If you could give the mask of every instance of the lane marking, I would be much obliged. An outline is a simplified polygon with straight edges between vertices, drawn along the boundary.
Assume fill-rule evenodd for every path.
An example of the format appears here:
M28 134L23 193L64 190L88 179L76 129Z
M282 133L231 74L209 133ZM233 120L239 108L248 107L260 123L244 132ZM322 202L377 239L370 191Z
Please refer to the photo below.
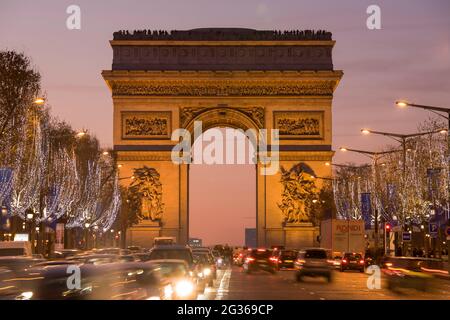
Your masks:
M231 276L231 269L227 269L224 273L220 282L219 288L217 289L217 293L215 299L216 300L221 300L225 298L228 294L229 290L229 283Z

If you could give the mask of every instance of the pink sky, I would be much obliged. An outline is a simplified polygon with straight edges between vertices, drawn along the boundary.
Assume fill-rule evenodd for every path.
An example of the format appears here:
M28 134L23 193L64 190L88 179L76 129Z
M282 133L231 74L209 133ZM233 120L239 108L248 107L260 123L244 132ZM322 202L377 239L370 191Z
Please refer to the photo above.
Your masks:
M331 31L337 42L333 53L334 69L342 69L345 75L334 97L333 131L334 148L344 145L360 149L378 149L390 141L382 137L362 137L359 132L361 127L407 133L415 131L418 123L430 114L420 110L397 110L392 103L398 98L406 98L419 103L450 107L450 2L446 0L421 1L417 0L373 1L360 0L268 1L155 0L151 1L42 1L3 0L0 4L0 48L23 51L30 56L43 77L43 87L46 91L54 114L70 123L76 128L86 128L98 137L104 147L112 147L112 106L110 94L100 74L101 70L111 68L112 52L108 42L114 31L121 29L188 29L200 27L243 27L259 29L325 29ZM191 169L196 172L191 181L191 235L203 237L208 243L222 241L231 232L230 243L237 244L243 242L244 226L254 224L255 210L253 167L223 166ZM378 4L382 11L382 30L371 31L366 28L366 7L371 4ZM70 31L65 27L67 5L76 4L81 7L82 21L81 30ZM334 162L366 161L358 156L337 154ZM203 226L208 223L224 226L213 233ZM214 188L210 181L214 177Z

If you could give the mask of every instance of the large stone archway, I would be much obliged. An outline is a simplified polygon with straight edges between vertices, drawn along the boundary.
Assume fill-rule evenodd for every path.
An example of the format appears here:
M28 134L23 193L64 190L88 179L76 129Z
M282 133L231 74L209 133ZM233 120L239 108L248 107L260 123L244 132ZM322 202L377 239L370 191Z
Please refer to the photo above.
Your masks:
M290 31L284 33L243 29L198 29L189 31L116 33L111 43L113 50L112 70L103 71L102 74L112 93L114 109L114 149L121 165L120 172L124 186L130 185L133 169L146 166L156 169L162 188L163 215L159 221L143 220L128 231L127 242L149 247L154 236L175 236L179 243L188 243L189 164L174 164L171 160L171 151L176 142L170 139L173 129L183 128L192 132L194 121L202 121L203 130L223 126L241 129L278 129L280 133L279 149L280 165L293 174L300 164L307 166L318 176L330 176L331 168L323 164L332 160L332 103L333 93L342 76L342 71L333 70L331 53L334 42L328 32ZM281 171L274 175L257 175L257 238L259 246L282 245L297 247L315 245L316 228L305 222L286 223L281 206L285 190ZM257 163L258 173L262 172L263 164ZM269 138L269 151L272 143Z

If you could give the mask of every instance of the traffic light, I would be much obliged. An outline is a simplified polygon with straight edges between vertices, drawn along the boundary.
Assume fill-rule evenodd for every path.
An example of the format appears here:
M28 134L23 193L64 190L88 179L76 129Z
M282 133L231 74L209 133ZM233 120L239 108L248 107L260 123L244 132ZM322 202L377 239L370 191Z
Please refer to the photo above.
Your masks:
M391 230L391 225L387 223L386 225L385 223L385 232L388 234Z

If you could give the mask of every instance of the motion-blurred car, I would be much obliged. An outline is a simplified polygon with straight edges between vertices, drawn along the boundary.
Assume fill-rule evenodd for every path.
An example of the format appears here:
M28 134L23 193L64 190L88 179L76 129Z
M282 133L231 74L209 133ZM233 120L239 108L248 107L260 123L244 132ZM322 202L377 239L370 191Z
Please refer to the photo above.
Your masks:
M65 259L69 257L75 256L83 253L81 251L77 249L63 249L61 250L56 250L50 255L50 259Z
M330 283L332 279L332 266L328 263L329 258L327 249L317 248L311 248L299 251L296 261L295 259L296 279L298 282L303 281L304 276L313 277L324 277Z
M412 288L421 291L427 291L431 286L434 278L432 270L438 270L436 266L437 264L442 269L442 260L437 259L414 257L386 257L383 263L382 268L383 273L387 281L387 285L388 289L394 292L402 288Z
M31 267L36 264L39 263L46 261L45 259L36 259L30 256L8 256L6 257L0 257L0 268L2 268L7 269L15 273Z
M78 265L80 279L77 284L75 268L69 270L67 265L39 266L25 270L14 284L18 293L13 299L17 300L55 300L68 299L75 300L84 299L97 300L162 299L171 298L171 286L161 278L158 265L150 263L114 263L99 265Z
M196 278L192 274L189 269L188 264L184 260L168 259L166 260L153 260L152 263L160 266L160 271L162 278L166 279L171 286L171 298L175 300L182 299L197 299L197 291Z
M276 266L277 270L279 270L283 268L294 268L294 262L297 256L297 251L293 250L274 250L273 255L271 259L274 263Z
M358 253L344 253L340 266L340 271L343 272L347 270L356 270L362 272L366 271L365 270L365 263L366 263L362 255Z
M119 258L120 256L116 254L108 254L104 253L106 254L89 254L79 255L67 258L67 261L73 261L77 263L90 264L95 264L95 265L119 262Z
M246 253L244 262L242 266L245 272L249 274L254 271L261 270L266 271L272 273L272 274L276 272L276 264L270 259L272 256L272 251L267 249L252 249Z
M127 249L131 251L130 252L134 254L137 253L143 252L143 249L139 246L128 246Z

